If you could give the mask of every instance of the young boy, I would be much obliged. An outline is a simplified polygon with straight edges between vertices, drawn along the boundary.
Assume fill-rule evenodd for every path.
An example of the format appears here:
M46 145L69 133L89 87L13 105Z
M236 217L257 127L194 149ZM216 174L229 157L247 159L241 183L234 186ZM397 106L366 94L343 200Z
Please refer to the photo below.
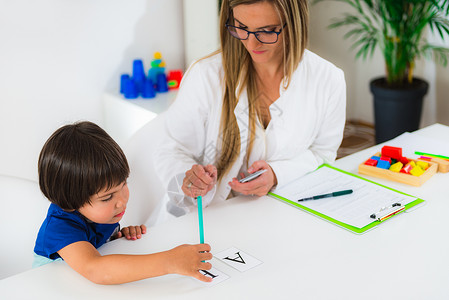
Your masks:
M38 264L44 260L50 261L61 258L76 271L93 282L101 284L118 284L173 273L191 276L203 281L210 282L210 278L201 274L198 270L209 270L212 264L203 261L211 259L210 246L206 244L190 245L182 245L165 252L143 255L100 255L96 249L111 239L123 237L130 239L136 239L146 232L146 226L131 226L121 229L118 223L124 215L129 196L129 191L126 181L129 175L129 168L126 157L116 142L100 127L90 122L81 122L61 127L46 142L40 154L38 165L40 189L51 202L47 216L39 231L34 249Z

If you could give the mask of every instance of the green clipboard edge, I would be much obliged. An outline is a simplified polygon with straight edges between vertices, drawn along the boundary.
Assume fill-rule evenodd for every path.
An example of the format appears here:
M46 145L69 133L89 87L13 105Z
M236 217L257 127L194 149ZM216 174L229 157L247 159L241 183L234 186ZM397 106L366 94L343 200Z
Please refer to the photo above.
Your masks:
M413 207L423 203L426 200L418 199L405 205L405 209L402 211L382 221L375 221L361 228L356 227L342 222L323 214L304 206L300 205L299 203L295 202L273 193L269 191L268 195L272 196L272 197L285 202L291 205L301 209L307 212L317 216L357 234L362 234L392 217L396 216ZM415 197L410 195L378 183L354 174L337 168L328 164L323 164L316 169L323 167L328 167L335 170L360 179L370 182L401 194L413 197Z

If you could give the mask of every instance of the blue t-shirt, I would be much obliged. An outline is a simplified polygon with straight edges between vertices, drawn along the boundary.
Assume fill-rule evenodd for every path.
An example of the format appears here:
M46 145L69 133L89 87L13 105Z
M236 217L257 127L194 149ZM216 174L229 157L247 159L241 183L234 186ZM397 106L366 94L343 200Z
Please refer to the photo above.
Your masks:
M89 221L77 211L67 212L63 210L55 204L51 204L46 217L39 231L36 241L34 251L36 254L53 260L61 257L57 252L66 246L79 241L85 241L89 242L96 248L98 248L108 241L112 234L114 234L119 227L119 223L109 224L100 224Z

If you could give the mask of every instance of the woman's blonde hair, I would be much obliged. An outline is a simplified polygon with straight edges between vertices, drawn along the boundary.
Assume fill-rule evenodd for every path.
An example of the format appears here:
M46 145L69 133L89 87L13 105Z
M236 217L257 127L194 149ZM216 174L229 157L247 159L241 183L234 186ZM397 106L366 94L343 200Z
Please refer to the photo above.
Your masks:
M244 88L247 87L248 103L249 125L250 136L246 155L247 159L252 149L255 133L256 119L259 114L256 103L257 91L256 75L250 55L240 40L231 36L227 30L226 23L233 24L233 8L242 4L251 4L259 2L268 2L273 4L282 21L286 26L282 32L285 36L283 40L284 46L283 68L284 72L284 87L287 88L290 83L291 77L302 58L308 39L308 9L307 0L223 0L219 22L221 45L224 73L224 95L220 127L222 140L221 153L216 165L218 172L218 178L221 179L228 171L240 152L241 143L239 130L234 112L239 97Z

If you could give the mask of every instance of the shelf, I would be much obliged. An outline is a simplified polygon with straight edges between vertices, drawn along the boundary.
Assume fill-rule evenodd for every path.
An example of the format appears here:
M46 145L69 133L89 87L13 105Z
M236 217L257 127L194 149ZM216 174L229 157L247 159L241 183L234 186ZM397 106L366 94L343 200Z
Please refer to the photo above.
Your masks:
M119 145L123 146L132 135L162 112L166 111L176 98L177 90L176 90L165 93L159 93L155 98L149 99L140 98L134 99L125 99L120 93L107 93L103 94L104 128L116 141Z

